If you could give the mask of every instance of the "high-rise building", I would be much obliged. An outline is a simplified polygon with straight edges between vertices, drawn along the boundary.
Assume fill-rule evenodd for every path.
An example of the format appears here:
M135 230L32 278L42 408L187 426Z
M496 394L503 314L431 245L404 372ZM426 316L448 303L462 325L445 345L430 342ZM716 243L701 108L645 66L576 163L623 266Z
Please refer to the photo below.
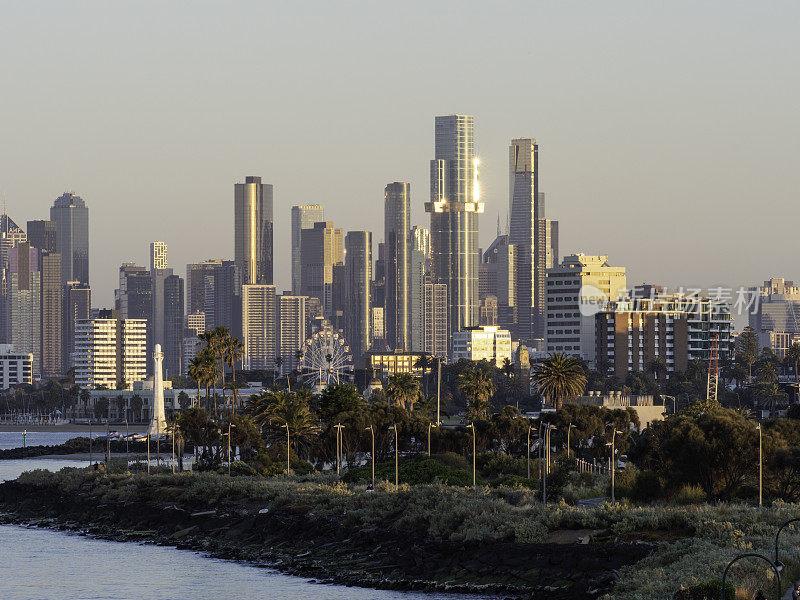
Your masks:
M167 245L165 242L158 241L150 242L150 270L153 271L159 269L164 269L168 268Z
M595 363L596 345L595 315L607 302L617 300L624 293L626 286L625 267L611 267L606 256L593 256L581 254L573 254L565 257L560 265L548 270L546 303L547 315L545 344L547 353L561 353L578 357L592 365Z
M41 357L41 373L43 378L53 378L60 377L64 372L62 349L62 335L63 287L61 283L61 254L54 252L40 252L41 292L41 347L39 353Z
M30 244L43 252L55 253L58 252L57 247L57 226L55 221L49 220L35 220L27 222L27 238Z
M360 362L360 357L368 350L372 342L371 321L371 293L372 269L372 234L368 231L349 231L345 238L345 294L346 300L345 323L345 337L349 344L356 364Z
M518 337L516 327L518 323L516 302L517 284L517 260L516 256L517 246L510 244L508 235L499 235L484 253L479 273L479 296L481 301L492 295L496 301L498 322L500 326L511 331L514 336Z
M277 354L281 359L281 375L289 372L300 369L301 361L297 354L302 348L307 337L306 332L306 302L307 298L303 296L296 296L285 293L277 297L278 325Z
M248 176L244 183L235 184L234 214L235 226L235 245L234 260L240 270L243 284L273 284L273 186L269 184L262 184L260 177Z
M24 384L32 385L33 381L33 354L16 352L12 344L0 344L0 390L4 391L13 386Z
M89 224L88 209L83 199L70 192L66 192L56 199L50 210L50 219L56 223L56 235L57 251L62 255L62 284L73 280L89 285Z
M18 244L27 241L27 236L23 229L16 224L4 211L0 218L0 268L8 265L8 254L10 249Z
M487 360L494 363L497 367L501 367L506 359L511 360L511 335L509 331L503 330L496 326L477 326L453 333L453 350L452 357L454 362L463 359L474 361Z
M313 228L315 223L324 221L323 207L319 205L314 204L312 205L305 205L293 206L291 210L291 238L292 260L292 293L297 294L300 292L302 281L301 271L302 272L301 243L302 230Z
M426 259L430 259L431 248L430 233L429 229L414 225L411 230L411 243L412 249L422 252Z
M115 309L119 311L123 319L144 319L148 321L148 329L152 318L152 310L153 306L152 295L153 291L152 287L153 281L149 271L146 267L127 262L121 265L119 271L119 286L115 294Z
M209 276L213 277L214 270L223 264L223 259L211 259L198 263L191 263L186 265L186 301L187 313L191 314L200 311L205 313L207 298L207 282L206 278Z
M436 116L435 125L435 159L431 161L431 201L425 204L425 209L431 216L431 250L433 283L446 285L448 290L449 314L450 325L454 331L478 324L479 317L478 278L478 267L480 260L478 244L478 215L484 212L484 203L480 202L480 193L478 181L478 163L474 153L473 128L473 117L464 115Z
M430 262L424 251L415 247L410 250L410 279L409 283L410 299L410 311L411 349L416 352L424 351L424 287L430 266Z
M206 331L205 318L205 313L201 312L196 312L187 315L186 320L186 327L187 333L190 333L196 337L205 332Z
M41 272L39 268L38 250L26 242L9 249L9 271L7 301L8 330L10 334L10 341L14 346L16 352L25 354L30 353L34 355L33 366L34 377L38 377L42 374L41 347Z
M64 372L75 366L74 359L75 337L75 323L79 320L85 320L90 318L91 308L91 290L88 285L77 281L66 283L63 288L62 335L62 363Z
M313 228L302 230L301 239L301 295L317 298L322 303L323 313L326 317L331 316L333 308L333 292L334 266L343 264L343 234L342 229L334 227L331 222L316 222Z
M242 326L244 353L243 361L245 369L253 370L274 369L276 354L276 300L275 285L242 285Z
M146 321L137 319L122 319L116 311L101 310L98 319L78 319L75 324L75 383L83 389L96 389L102 386L109 389L122 389L146 378L147 346Z
M411 350L410 252L411 248L410 237L411 233L410 216L410 184L398 182L387 184L385 191L384 213L385 275L385 295L386 341L391 349Z
M445 359L448 355L449 339L450 335L449 322L450 311L446 284L426 283L424 287L424 352Z
M771 348L779 358L783 359L791 345L800 342L800 286L796 286L794 282L777 277L764 281L763 287L749 289L751 305L748 314L749 324L755 331L759 339L759 345Z
M182 352L181 347L183 337L184 317L184 288L183 279L173 273L171 268L157 269L151 272L152 286L152 325L149 330L148 347L152 348L157 344L161 345L164 355L164 368L166 377L170 377L181 373ZM152 368L152 363L148 360L148 368Z
M203 312L205 316L205 326L208 331L219 327L227 327L235 337L240 335L241 321L241 287L240 272L234 261L219 259L212 259L199 263L187 264L186 303L189 314Z

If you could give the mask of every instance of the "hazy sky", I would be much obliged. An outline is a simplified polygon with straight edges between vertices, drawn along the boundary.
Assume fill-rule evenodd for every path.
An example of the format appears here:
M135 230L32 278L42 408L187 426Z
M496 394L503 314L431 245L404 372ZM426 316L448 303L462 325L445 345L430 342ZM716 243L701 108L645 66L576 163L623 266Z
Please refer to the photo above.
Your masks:
M370 229L382 240L383 187L390 181L411 181L414 222L427 226L428 162L432 157L434 115L457 113L473 114L486 214L480 225L484 248L495 235L497 215L505 222L508 203L508 143L512 137L535 136L540 144L540 188L547 193L547 214L561 222L561 255L577 251L609 255L613 264L627 266L631 284L646 280L671 285L749 285L774 275L800 279L798 259L800 124L800 2L597 2L338 2L1 2L0 9L0 193L16 222L48 217L53 198L70 189L90 206L91 276L96 307L111 305L121 261L147 262L149 241L167 241L170 265L183 275L186 262L233 255L233 184L255 174L275 185L277 285L289 286L289 215L292 204L323 203L327 218L345 230Z

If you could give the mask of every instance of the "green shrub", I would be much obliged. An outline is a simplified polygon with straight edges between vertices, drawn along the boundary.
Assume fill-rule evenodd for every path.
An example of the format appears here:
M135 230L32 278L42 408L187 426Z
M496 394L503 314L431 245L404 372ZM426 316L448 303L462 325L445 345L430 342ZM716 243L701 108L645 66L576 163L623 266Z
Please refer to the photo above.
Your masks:
M658 474L653 471L638 471L636 475L630 497L634 500L644 502L649 502L657 500L662 495L662 486Z
M722 580L713 580L711 581L699 584L686 588L682 588L674 593L673 600L719 600L722 595ZM725 600L735 600L735 588L728 580L725 585L726 589Z
M707 498L707 495L701 486L697 485L686 484L680 488L673 498L674 502L684 505L693 504L700 504L705 502Z
M432 458L425 456L416 456L409 458L404 458L399 465L398 474L400 483L414 485L433 483L437 481L447 485L460 486L472 486L472 472L462 469L449 467ZM365 482L370 481L372 475L371 464L348 470L342 478L345 483ZM395 461L389 461L376 464L375 475L376 479L394 482L395 478ZM479 483L483 482L478 478Z
M485 453L477 457L476 461L477 465L477 469L483 477L490 479L507 475L525 476L527 473L527 465L526 458L520 459L515 459L507 454L495 453Z

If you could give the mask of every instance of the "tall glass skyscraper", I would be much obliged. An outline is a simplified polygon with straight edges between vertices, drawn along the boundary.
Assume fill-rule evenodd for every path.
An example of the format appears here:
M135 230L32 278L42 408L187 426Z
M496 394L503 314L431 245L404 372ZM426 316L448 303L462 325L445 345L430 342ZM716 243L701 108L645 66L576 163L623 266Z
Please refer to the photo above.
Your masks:
M291 269L292 275L292 293L299 294L302 283L302 277L301 238L303 229L310 229L314 227L314 223L324 221L322 206L314 204L315 205L303 205L293 206L291 210L291 239L292 261Z
M478 182L478 162L474 154L473 117L465 115L449 115L435 117L435 158L431 162L431 200L424 206L431 215L431 252L433 281L437 284L446 284L448 289L449 321L451 331L457 331L469 326L479 325L478 266L480 261L478 243L478 215L484 212L484 205L480 200L480 192Z
M66 192L56 199L50 210L50 219L56 223L56 250L61 256L61 279L64 284L74 281L89 285L89 224L88 209L83 199L71 192Z
M247 176L245 183L235 184L234 218L235 222L235 246L234 259L242 274L242 284L273 284L273 186L269 184L262 184L260 177Z
M393 182L385 187L385 204L384 208L385 224L385 329L387 345L392 349L411 350L410 257L410 236L411 232L410 219L410 183Z
M371 327L371 295L372 267L372 234L368 231L349 231L345 238L345 295L347 308L345 312L345 336L352 350L357 364L361 357L369 348L372 342Z

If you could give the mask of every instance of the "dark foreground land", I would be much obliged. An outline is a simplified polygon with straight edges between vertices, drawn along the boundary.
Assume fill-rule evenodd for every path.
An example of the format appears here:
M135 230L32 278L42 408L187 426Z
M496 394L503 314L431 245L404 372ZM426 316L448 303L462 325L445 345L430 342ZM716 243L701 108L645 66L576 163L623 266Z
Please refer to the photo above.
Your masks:
M727 557L723 536L704 540L697 524L708 519L710 507L696 510L679 507L628 509L606 506L589 510L557 505L543 509L528 491L509 488L489 491L437 486L379 486L375 493L318 478L311 481L189 473L176 475L112 474L86 469L65 469L60 472L35 471L0 485L0 509L6 522L22 522L80 531L118 541L150 541L279 569L286 573L323 581L376 588L464 592L554 599L597 598L609 593L614 598L650 598L647 581L639 584L640 571L649 572L657 565L662 596L669 599L680 585L716 576L715 570ZM678 564L679 574L668 580L670 560ZM696 563L693 570L679 563ZM749 511L741 506L727 511ZM716 547L719 557L708 551Z

